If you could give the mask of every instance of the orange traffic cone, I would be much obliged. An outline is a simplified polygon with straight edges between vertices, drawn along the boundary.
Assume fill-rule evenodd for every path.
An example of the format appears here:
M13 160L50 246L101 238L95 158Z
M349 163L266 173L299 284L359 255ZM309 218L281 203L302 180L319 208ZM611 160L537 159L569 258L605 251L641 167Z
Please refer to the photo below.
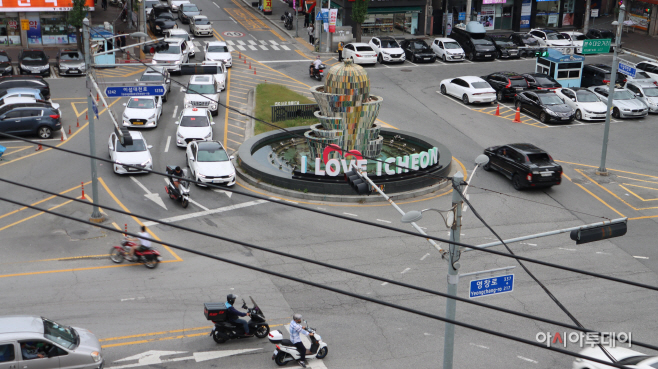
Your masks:
M86 113L85 119L88 120L88 113Z
M495 116L500 116L499 105L500 104L497 104L497 108L495 114Z
M64 135L63 134L59 137L61 137L60 141L64 141Z
M247 58L243 59L245 65L246 63L246 59Z
M80 127L79 124L79 118L77 118L76 121L76 127L79 128Z
M81 198L83 199L85 198L84 187L84 182L81 182L81 186L82 194Z
M41 143L39 143L35 151L39 151L42 150L42 146Z
M97 96L96 100L98 103L99 99L99 95L97 92Z
M258 74L256 72L256 68L254 68L254 75Z
M241 52L239 52L239 59L241 59Z
M68 134L71 135L72 133L70 124L69 127Z
M521 123L520 112L520 108L517 108L515 116L513 122L516 123Z
M251 64L251 62L249 62L249 69L252 69Z

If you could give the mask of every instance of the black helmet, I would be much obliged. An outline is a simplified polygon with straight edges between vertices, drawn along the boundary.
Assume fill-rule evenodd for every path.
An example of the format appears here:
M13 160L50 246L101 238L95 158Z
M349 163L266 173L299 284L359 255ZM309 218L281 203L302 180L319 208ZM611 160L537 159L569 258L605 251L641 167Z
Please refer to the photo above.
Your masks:
M176 172L180 172L181 170L180 166L177 166L175 169Z
M228 294L227 296L227 300L232 306L237 298L237 296L233 294Z

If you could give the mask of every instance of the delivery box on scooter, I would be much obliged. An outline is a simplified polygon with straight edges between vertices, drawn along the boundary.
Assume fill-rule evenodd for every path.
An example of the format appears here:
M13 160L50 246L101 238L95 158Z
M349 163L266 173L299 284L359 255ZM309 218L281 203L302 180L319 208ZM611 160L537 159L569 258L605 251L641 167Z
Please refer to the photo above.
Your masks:
M204 303L204 314L207 320L210 320L214 322L222 322L227 320L228 309L226 307L224 303Z
M271 330L268 336L269 341L273 344L279 344L282 342L283 338L283 337L282 333L278 330L273 330L272 332Z

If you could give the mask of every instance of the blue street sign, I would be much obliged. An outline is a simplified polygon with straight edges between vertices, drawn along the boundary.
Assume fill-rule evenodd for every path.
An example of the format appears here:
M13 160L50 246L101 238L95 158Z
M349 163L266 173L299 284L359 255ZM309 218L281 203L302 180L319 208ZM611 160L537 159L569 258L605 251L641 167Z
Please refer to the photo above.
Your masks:
M141 86L138 85L134 86L108 87L106 87L105 91L106 97L114 97L137 96L163 96L165 93L165 88L162 86Z
M93 101L93 96L92 98L92 108L94 112L96 119L99 119L99 116L98 107L95 101Z
M512 292L513 288L514 274L504 275L496 277L474 280L470 282L469 298L475 298L488 295Z
M636 68L626 64L624 64L620 62L618 65L618 71L624 74L633 78L635 78L636 74Z
M322 20L322 22L328 23L329 19L329 10L327 9L321 9L321 12L317 13L316 18L316 20Z

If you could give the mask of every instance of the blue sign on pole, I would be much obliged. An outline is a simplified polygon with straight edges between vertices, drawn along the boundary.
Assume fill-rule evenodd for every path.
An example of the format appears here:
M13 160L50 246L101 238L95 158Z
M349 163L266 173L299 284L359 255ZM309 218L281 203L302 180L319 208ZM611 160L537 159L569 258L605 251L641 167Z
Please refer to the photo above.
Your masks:
M95 101L94 102L92 97L92 108L94 112L96 119L99 119L99 116L98 107Z
M636 68L635 68L631 66L620 62L618 65L618 71L624 74L633 78L635 78L636 74Z
M106 87L105 91L106 97L115 97L138 96L162 96L165 94L165 90L164 86L139 86L134 86L108 87Z
M513 291L514 274L500 276L470 281L469 298L475 298L488 295L504 293Z
M327 23L328 23L329 19L329 9L321 9L321 10L316 16L316 20L322 20L322 22Z
M458 15L458 20L465 20L466 16L466 12L459 12Z

